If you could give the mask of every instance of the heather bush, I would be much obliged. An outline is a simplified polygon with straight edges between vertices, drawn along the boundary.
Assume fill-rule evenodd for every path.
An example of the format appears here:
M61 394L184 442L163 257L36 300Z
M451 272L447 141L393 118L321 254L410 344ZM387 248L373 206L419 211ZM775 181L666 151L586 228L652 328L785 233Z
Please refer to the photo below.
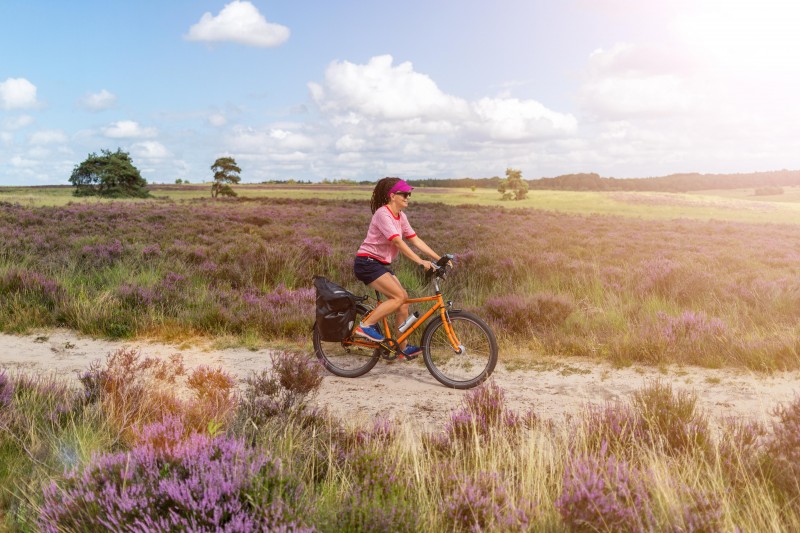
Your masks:
M657 363L676 362L692 364L702 363L708 366L719 366L726 361L734 360L733 349L735 345L728 327L721 319L714 317L709 318L704 312L685 310L676 317L661 311L656 312L653 322L647 323L637 332L642 350L649 352L649 362Z
M683 533L683 532L702 533L708 532L713 533L726 531L723 518L723 512L720 499L717 495L690 487L684 486L678 492L682 507L680 511L682 523L673 525L673 531Z
M514 435L520 428L534 426L538 420L532 410L524 415L520 415L514 411L507 408L505 404L505 392L491 380L467 392L463 399L461 408L451 413L442 433L433 437L432 442L435 446L445 447L458 443L471 444L477 439L490 439L495 434Z
M358 531L381 532L386 531L415 532L420 530L420 519L414 499L415 487L400 469L399 465L381 448L368 445L354 448L339 455L340 467L349 479L345 485L334 516L330 520L331 529L335 531Z
M306 410L306 402L315 395L322 383L323 371L318 362L302 354L290 352L279 352L272 355L272 364L270 368L255 372L245 378L245 386L241 399L239 418L247 425L262 426L270 419L279 415L288 416L298 414L302 415Z
M2 420L2 416L11 411L12 406L13 392L13 384L11 380L4 369L0 369L0 420Z
M555 505L565 524L576 531L634 532L656 530L653 511L652 495L648 487L652 482L648 473L625 461L604 453L599 455L590 455L578 457L571 460L566 465L563 478L563 489Z
M250 448L236 438L225 436L216 437L195 433L181 440L172 440L178 428L167 428L170 438L165 440L165 426L161 423L157 427L144 429L138 445L130 451L98 456L84 468L70 472L61 483L53 483L45 490L39 525L42 531L84 530L231 531L290 531L309 530L302 522L309 511L301 483L284 468L280 460L261 450Z
M184 407L174 393L174 386L178 377L186 374L182 358L179 354L173 355L168 361L152 357L142 357L138 350L123 348L109 354L103 363L95 360L84 373L79 373L78 378L83 387L84 401L89 404L98 403L112 425L122 437L128 437L134 425L141 425L161 420L165 415L180 412Z
M69 420L70 416L77 405L77 396L67 384L51 375L40 374L36 375L20 374L13 381L13 403L15 407L12 419L12 426L21 438L38 441L34 432L30 432L31 428L41 427L49 431L61 429Z
M767 438L765 460L767 473L777 488L785 494L787 498L794 505L799 507L800 497L800 397L796 399L787 405L781 405L776 408L774 413L777 418L773 425L772 434Z
M718 454L720 467L727 479L729 484L737 488L742 488L751 484L754 478L764 476L760 464L767 436L767 429L761 422L732 418L726 418L722 426L718 449Z
M697 407L697 398L694 393L684 390L674 392L671 385L660 380L654 380L634 392L631 403L633 410L637 415L640 434L646 443L672 454L698 450L702 452L708 451L711 441L707 418Z
M236 385L236 380L220 368L212 368L202 365L191 372L187 380L187 386L195 395L198 400L202 401L223 402L227 402L231 396Z
M575 306L569 298L562 295L546 294L522 295L517 294L489 298L483 306L487 317L495 321L500 331L510 334L525 334L529 335L533 332L538 332L562 325L570 314L575 311Z
M444 497L441 506L441 513L449 531L457 531L527 531L531 527L535 512L535 504L525 501L515 502L510 495L506 485L497 473L479 472L475 479L463 476L447 483L449 491Z
M205 366L200 366L191 372L187 380L187 386L193 394L193 399L186 408L187 414L187 425L200 429L213 425L224 426L235 416L235 411L238 405L238 397L236 393L237 382L233 377L219 368L212 368Z
M62 286L55 280L38 272L24 269L11 269L3 274L0 267L0 301L4 302L0 310L0 329L15 332L22 332L31 327L52 325L61 323L63 319L63 305L66 298L66 293Z
M576 437L575 444L593 453L605 452L628 458L635 457L642 446L654 448L672 455L697 451L710 454L712 443L707 418L697 408L695 394L685 391L674 392L669 384L655 379L634 392L630 402L614 401L600 405L592 404L588 405L581 420L576 426Z
M18 294L23 296L35 305L40 305L49 310L54 310L65 297L64 290L58 282L34 271L16 269L6 272L0 279L0 295L8 296Z
M642 425L639 417L630 404L620 401L615 401L602 404L589 404L577 426L576 444L581 443L590 453L598 453L603 450L622 457L628 457L637 453L638 447L642 442Z

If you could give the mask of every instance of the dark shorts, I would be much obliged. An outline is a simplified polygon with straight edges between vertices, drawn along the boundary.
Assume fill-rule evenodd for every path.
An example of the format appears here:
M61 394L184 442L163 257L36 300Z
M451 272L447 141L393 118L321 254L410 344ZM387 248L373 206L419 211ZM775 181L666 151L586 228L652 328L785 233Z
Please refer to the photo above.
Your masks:
M368 257L356 256L354 264L354 273L357 279L368 285L373 282L386 273L394 274L389 265Z

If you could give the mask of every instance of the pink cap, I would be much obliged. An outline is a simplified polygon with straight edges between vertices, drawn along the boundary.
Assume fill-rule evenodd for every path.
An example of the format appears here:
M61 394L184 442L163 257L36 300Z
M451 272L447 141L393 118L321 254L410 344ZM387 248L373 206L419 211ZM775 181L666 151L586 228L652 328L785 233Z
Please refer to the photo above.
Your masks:
M389 195L401 192L410 192L414 189L410 185L403 180L399 180L389 191Z

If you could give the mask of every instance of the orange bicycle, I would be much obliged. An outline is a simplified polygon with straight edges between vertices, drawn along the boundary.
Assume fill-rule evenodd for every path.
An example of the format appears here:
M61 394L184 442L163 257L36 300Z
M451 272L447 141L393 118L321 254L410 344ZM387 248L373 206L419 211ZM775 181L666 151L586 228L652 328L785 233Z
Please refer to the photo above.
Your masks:
M318 326L314 328L313 341L316 355L328 371L338 376L352 378L364 375L374 367L380 358L393 361L400 353L399 345L424 323L430 320L422 335L421 345L425 364L432 376L446 386L458 389L468 389L476 386L488 378L495 368L498 358L498 349L495 335L489 326L476 315L453 308L453 302L444 300L439 284L450 268L453 255L444 255L429 274L433 282L435 295L407 299L409 304L433 303L431 307L406 329L394 337L386 317L376 326L386 338L380 343L356 336L353 331L360 321L372 312L373 308L365 304L367 296L357 297L356 316L350 333L343 341L329 342L323 341ZM381 304L380 295L376 290L377 305Z

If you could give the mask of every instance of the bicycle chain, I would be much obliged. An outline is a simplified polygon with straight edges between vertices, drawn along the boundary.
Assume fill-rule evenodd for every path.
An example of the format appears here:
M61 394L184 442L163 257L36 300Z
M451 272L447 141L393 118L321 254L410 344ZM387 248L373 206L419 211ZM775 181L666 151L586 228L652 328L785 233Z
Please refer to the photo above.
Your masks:
M397 359L400 351L400 347L398 342L394 339L385 338L380 344L381 350L381 356L384 360L388 361L392 361Z

